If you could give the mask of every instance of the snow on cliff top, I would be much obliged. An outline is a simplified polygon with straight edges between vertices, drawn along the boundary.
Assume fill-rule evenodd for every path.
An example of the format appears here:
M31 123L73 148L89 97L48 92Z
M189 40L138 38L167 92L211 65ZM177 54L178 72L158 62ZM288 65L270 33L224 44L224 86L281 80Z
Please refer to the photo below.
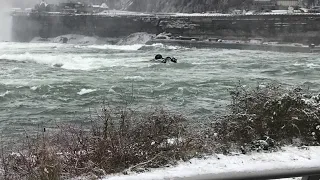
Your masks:
M285 147L282 151L271 153L254 153L250 155L239 155L229 156L218 154L219 160L216 157L212 156L205 159L193 159L187 162L182 162L178 165L174 167L157 169L145 173L125 175L119 174L107 176L102 180L154 180L167 179L180 177L188 177L207 174L218 174L232 172L253 172L277 169L288 169L292 170L302 168L313 168L320 167L320 147L310 147L307 149L300 149L296 147Z

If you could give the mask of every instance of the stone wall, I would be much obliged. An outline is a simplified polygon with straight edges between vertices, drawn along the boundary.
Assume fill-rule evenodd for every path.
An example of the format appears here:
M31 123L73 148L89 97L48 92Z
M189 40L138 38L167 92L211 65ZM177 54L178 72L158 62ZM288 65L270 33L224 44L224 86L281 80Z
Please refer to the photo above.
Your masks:
M133 33L140 32L145 32L153 34L161 33L161 29L157 26L158 22L157 18L140 17L130 16L116 16L114 17L110 16L88 15L56 15L31 13L31 15L14 15L13 18L12 33L13 31L13 40L26 42L31 40L35 37L49 38L56 37L61 35L70 34L76 34L89 36L110 37L121 37L129 35Z
M159 26L161 27L162 31L170 33L174 36L180 36L199 37L204 39L216 37L225 39L230 38L236 39L263 38L270 40L285 42L290 42L303 43L307 44L311 43L320 44L320 24L318 23L320 20L320 16L311 14L307 15L301 15L258 15L236 16L199 17L196 16L192 17L166 18L161 20Z
M15 40L22 41L27 41L32 39L33 37L40 36L44 38L54 37L66 34L78 34L91 36L112 37L120 37L129 35L138 32L145 32L154 34L158 34L164 32L170 33L177 37L181 36L198 37L203 39L216 37L223 38L254 38L258 37L273 40L290 42L313 43L320 44L320 16L311 14L291 15L258 15L236 16L183 16L179 17L173 16L113 16L85 15L57 15L39 14L35 13L30 16L13 16L13 29Z

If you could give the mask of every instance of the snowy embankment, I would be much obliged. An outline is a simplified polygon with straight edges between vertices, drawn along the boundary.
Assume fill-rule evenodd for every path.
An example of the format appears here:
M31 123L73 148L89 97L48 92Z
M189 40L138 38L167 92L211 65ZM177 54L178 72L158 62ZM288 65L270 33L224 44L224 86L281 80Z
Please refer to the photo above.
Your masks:
M291 170L293 172L298 169L305 168L315 168L320 167L320 147L296 148L298 147L284 147L281 151L272 153L253 153L249 155L236 154L231 156L222 155L220 154L202 159L193 159L187 162L180 162L177 166L168 168L156 169L149 172L139 174L133 173L129 175L122 175L118 174L105 177L103 180L149 180L172 179L177 178L190 177L199 175L212 174L212 177L216 176L220 176L226 173L235 173L239 172L244 173L250 173L254 172L281 169Z

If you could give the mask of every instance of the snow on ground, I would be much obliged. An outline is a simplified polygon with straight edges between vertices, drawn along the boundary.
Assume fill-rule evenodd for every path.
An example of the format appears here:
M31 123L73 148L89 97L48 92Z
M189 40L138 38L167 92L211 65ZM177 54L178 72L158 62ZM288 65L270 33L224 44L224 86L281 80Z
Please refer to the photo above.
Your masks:
M300 149L296 147L285 147L282 151L271 153L255 153L248 155L243 155L241 154L230 156L219 154L217 155L220 159L214 156L202 159L193 159L188 162L181 162L177 166L168 168L156 169L146 173L125 175L119 174L107 176L102 180L155 180L177 178L208 174L217 174L233 172L253 172L278 169L288 169L292 170L302 168L313 168L320 167L320 147L310 147L307 149Z

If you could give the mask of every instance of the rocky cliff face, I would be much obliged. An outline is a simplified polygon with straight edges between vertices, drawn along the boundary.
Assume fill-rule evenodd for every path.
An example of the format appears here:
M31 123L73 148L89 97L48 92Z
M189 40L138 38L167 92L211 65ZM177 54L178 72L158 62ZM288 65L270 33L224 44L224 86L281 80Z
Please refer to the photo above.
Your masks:
M252 4L252 0L106 0L110 8L126 10L134 11L147 12L183 12L190 13L195 12L218 11L227 11L231 9L242 8L248 8Z
M241 8L250 6L253 0L77 0L75 1L85 2L89 4L93 3L94 4L99 4L107 2L108 6L113 9L123 10L127 10L145 12L187 12L189 13L194 12L219 11L225 11L230 9ZM4 4L3 3L12 5L14 7L28 8L32 8L37 3L41 0L23 0L25 1L17 0L0 0L0 5ZM48 3L56 4L60 2L68 2L71 0L44 0Z

